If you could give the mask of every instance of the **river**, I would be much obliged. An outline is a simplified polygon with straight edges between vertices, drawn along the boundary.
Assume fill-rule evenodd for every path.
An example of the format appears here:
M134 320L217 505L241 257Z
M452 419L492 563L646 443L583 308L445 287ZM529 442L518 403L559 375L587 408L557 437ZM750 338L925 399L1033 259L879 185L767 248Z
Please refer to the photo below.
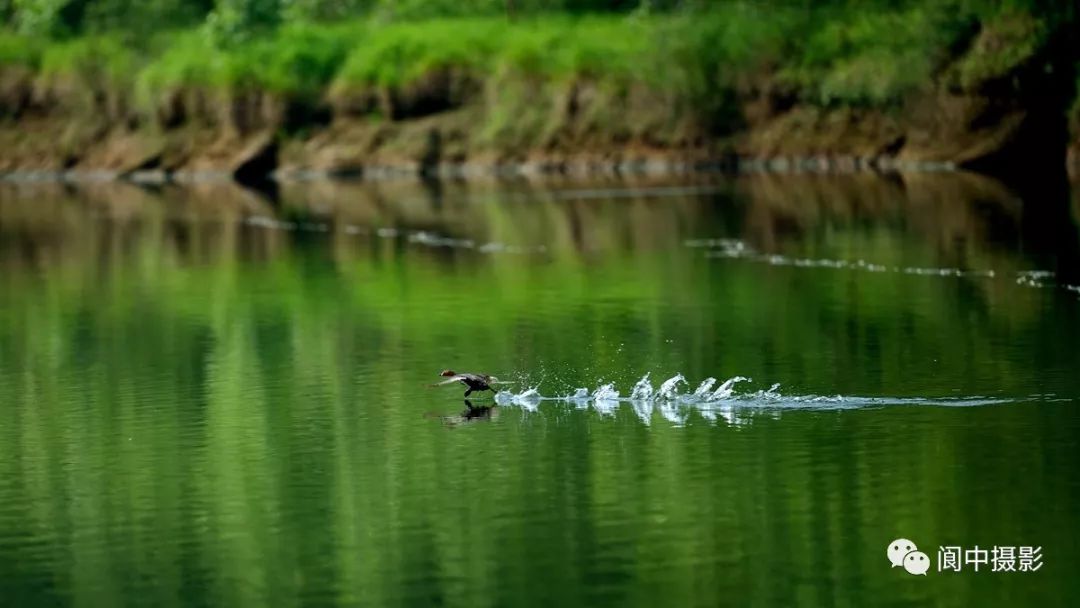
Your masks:
M1080 591L1075 574L1080 564L1080 376L1080 196L1061 186L1016 192L988 179L966 174L904 176L758 175L626 181L293 182L261 194L222 182L145 188L114 184L0 184L0 594L10 606L588 605L921 606L1064 605ZM498 375L497 395L430 386L447 369ZM925 577L891 565L886 550L895 539L910 539L932 562ZM1015 571L993 571L990 550L1027 549ZM959 572L942 566L952 547L974 551Z

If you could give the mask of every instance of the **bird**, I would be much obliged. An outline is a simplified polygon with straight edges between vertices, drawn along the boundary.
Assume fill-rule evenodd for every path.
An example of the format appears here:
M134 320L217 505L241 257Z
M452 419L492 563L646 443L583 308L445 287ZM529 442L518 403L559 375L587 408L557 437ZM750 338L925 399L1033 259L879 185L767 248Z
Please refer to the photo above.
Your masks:
M486 390L497 391L490 385L499 383L498 378L485 374L463 373L458 373L451 370L443 370L439 375L448 379L429 386L434 387L452 384L456 382L460 382L469 388L464 394L466 398L475 391L477 392Z

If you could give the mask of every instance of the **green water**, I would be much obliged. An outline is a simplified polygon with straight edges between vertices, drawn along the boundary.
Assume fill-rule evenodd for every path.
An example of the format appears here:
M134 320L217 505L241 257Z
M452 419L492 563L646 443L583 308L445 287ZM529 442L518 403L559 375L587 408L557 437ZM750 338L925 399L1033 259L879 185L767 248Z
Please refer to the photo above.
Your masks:
M266 197L221 184L151 190L120 186L7 185L0 188L0 604L7 606L581 605L652 606L1073 605L1078 592L1080 485L1080 307L1077 205L1063 187L1019 196L992 182L961 174L904 179L799 177L645 183L291 184ZM924 578L890 566L885 549L897 537L910 538L935 561L938 546L1041 546L1042 566L1037 572L929 572ZM513 382L494 409L466 412L461 387L427 388L445 368L492 373ZM681 373L680 400L574 402L520 397L529 388L548 398L611 384L624 398L645 374L652 388ZM705 378L751 377L722 400L690 403L685 397ZM471 401L477 409L495 403L485 392Z

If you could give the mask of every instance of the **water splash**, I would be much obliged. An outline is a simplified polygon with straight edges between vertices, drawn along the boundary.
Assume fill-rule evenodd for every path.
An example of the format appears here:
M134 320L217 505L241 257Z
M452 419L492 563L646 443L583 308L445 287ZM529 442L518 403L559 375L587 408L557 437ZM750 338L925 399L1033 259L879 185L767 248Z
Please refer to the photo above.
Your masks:
M589 393L588 389L584 388L577 388L573 394L566 397L566 399L571 401L588 400L589 398Z
M518 394L508 390L499 391L494 397L496 404L502 406L517 405L528 411L536 411L541 401L545 400L536 387L532 387Z
M614 416L623 404L628 404L635 415L646 425L651 425L655 413L676 426L686 425L694 414L713 424L741 425L761 416L776 416L784 410L836 410L896 406L976 407L1023 401L1055 402L1070 400L1046 395L1033 395L1023 399L978 396L933 398L919 397L867 397L861 396L784 394L777 382L766 389L738 392L738 383L752 383L751 379L741 376L730 377L715 388L717 380L711 377L702 381L692 393L680 394L679 386L688 382L682 374L675 374L654 391L647 374L633 386L628 397L622 397L614 382L601 383L593 393L582 387L563 397L544 397L535 386L517 394L504 390L496 394L495 401L502 406L517 406L531 412L538 411L543 401L567 403L578 409L593 409L603 416Z
M1027 270L1025 271L1020 271L1016 273L1016 284L1031 287L1042 287L1047 281L1056 277L1056 273L1051 271L1041 270Z
M604 384L597 388L593 395L593 408L602 415L613 416L619 407L619 391L614 388L614 383Z
M701 382L701 383L693 393L693 397L700 399L704 399L709 393L716 381L715 378L710 377Z
M588 409L593 398L589 394L588 388L578 388L573 394L564 398L564 400L574 405L575 408L580 409Z
M654 395L654 390L649 380L649 375L648 373L637 382L631 390L630 399L634 401L648 401L652 399Z
M727 380L709 396L709 400L715 401L728 398L734 393L734 384L741 382L749 382L751 379L741 376L736 376Z
M513 402L528 411L537 411L542 397L536 388L531 388L516 396L515 395Z
M681 383L686 385L686 379L681 373L663 382L657 392L657 396L659 399L670 400L678 398L678 385Z
M718 417L723 419L728 426L733 426L745 424L749 418L737 415L736 408L730 403L719 403L717 404L708 404L698 410L701 416L712 423L718 422Z
M609 384L604 384L597 388L593 395L593 401L617 401L620 396L620 392L616 390L613 383L607 383Z
M660 403L658 408L662 416L667 420L676 426L684 426L688 420L691 408L687 407L681 407L676 401L665 401Z
M769 389L758 392L754 394L755 398L768 401L774 401L783 399L783 395L778 392L780 385L779 383L774 383Z
M995 279L999 275L992 269L973 269L950 267L887 266L862 259L850 260L845 259L805 258L791 257L779 254L760 252L739 239L716 238L689 240L684 242L685 247L705 250L706 257L740 260L777 266L788 266L800 268L819 268L877 273L889 272L913 275L958 278L972 278ZM1045 280L1054 276L1052 272L1037 270L1016 272L1016 284L1034 287L1044 286Z
M630 403L634 412L638 417L646 426L650 426L654 409L654 403L648 400L631 400Z

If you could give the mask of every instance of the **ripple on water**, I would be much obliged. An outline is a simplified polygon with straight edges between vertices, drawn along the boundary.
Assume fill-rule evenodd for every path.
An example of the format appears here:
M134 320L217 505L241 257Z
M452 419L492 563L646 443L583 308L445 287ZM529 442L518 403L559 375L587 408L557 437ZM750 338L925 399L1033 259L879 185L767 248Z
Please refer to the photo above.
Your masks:
M969 269L953 267L890 266L861 259L852 260L842 259L792 257L780 254L759 252L741 240L727 238L688 239L682 243L687 248L706 250L705 257L740 260L777 266L786 266L798 268L817 268L882 273L896 273L924 277L998 279L1000 274L993 269ZM1053 271L1036 269L1019 271L1011 274L1017 285L1034 288L1059 287L1065 290L1080 293L1080 286L1053 283L1057 276Z

